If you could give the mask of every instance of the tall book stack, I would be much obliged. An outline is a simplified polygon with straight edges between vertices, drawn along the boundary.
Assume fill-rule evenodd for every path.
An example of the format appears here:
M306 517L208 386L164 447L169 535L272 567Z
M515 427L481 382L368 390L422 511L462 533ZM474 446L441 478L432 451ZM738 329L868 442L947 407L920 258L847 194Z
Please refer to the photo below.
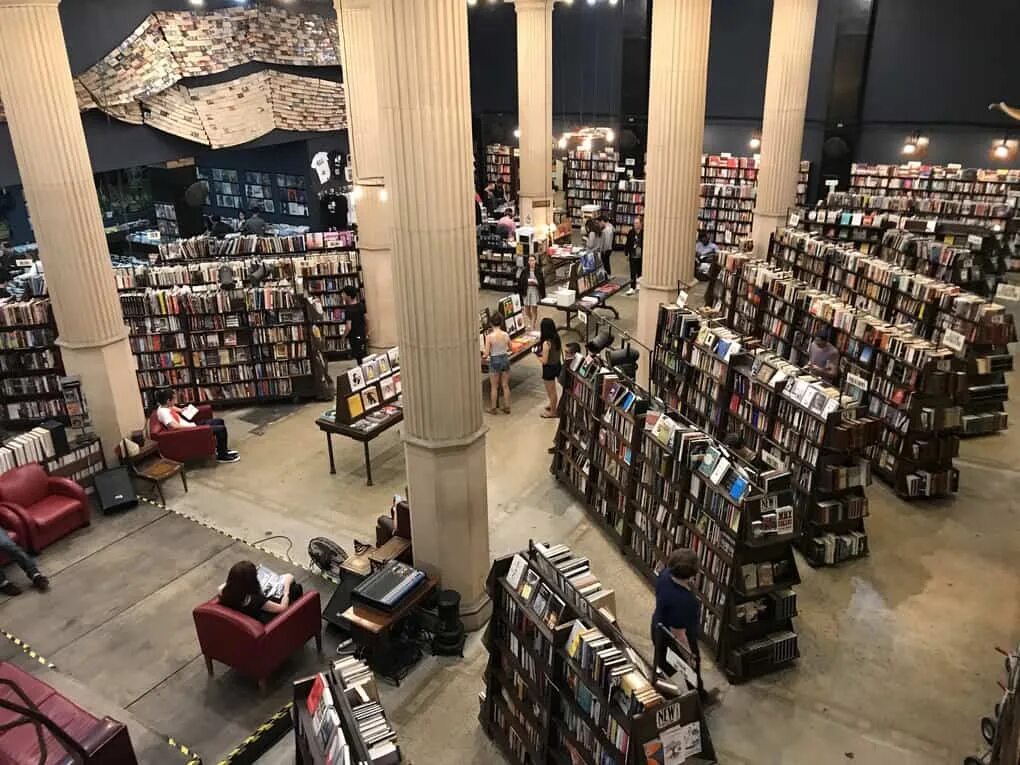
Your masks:
M519 183L519 166L520 162L519 149L501 144L487 144L485 156L486 182L493 183L503 186L507 199L517 198Z
M567 211L576 227L583 223L582 207L586 205L597 205L604 211L612 212L615 208L616 190L616 169L618 165L618 157L614 149L608 148L598 151L588 151L578 148L570 151L567 158L566 175L566 191Z
M644 215L645 180L629 178L618 181L617 187L615 213L615 245L619 250L624 247L628 233L633 226L635 220Z
M750 255L731 250L719 250L716 255L718 267L715 286L710 303L707 306L729 320L735 319L737 315L736 304L749 297L743 288L740 277L743 269L751 260Z
M632 648L616 625L614 595L593 572L587 558L576 555L566 545L529 543L529 550L494 561L486 585L495 607L483 640L489 652L479 719L483 729L510 762L534 765L573 763L632 765L664 761L664 749L669 746L681 763L712 762L715 756L696 691L658 682L652 667Z
M959 474L952 461L958 453L961 410L956 400L966 390L966 373L951 351L898 328L887 326L877 328L872 338L877 356L873 376L867 391L869 413L883 421L884 429L879 443L868 449L875 469L901 497L931 497L946 496L958 490Z
M372 672L363 662L353 657L338 659L328 670L293 683L294 702L291 711L295 737L295 762L299 765L331 765L335 763L356 763L360 765L397 765L405 761L398 745L396 733L381 704Z
M56 344L57 330L48 298L38 297L25 300L6 298L0 301L0 410L0 425L9 428L26 428L51 418L66 418L66 413L59 382L63 369L60 352Z

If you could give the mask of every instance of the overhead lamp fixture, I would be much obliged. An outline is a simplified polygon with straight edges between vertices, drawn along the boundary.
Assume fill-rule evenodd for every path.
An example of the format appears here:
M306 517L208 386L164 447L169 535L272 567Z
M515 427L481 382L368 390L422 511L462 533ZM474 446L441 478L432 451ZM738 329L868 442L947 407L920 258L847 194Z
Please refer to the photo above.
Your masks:
M751 150L756 151L760 150L761 144L761 140L759 135L756 133L754 133L749 141L749 146Z
M594 6L596 4L596 0L587 0L587 4L590 6Z
M473 7L477 5L477 0L467 0L467 5L471 7Z
M1010 148L1007 141L1007 138L1003 137L1000 141L995 144L993 150L993 155L996 159L1003 160L1007 160L1010 155Z
M364 192L362 187L358 185L355 185L352 190L351 195L354 200L358 200L362 197Z
M381 187L378 191L378 198L380 202L386 202L388 199L388 191L385 187Z
M615 132L611 129L607 129L604 134L604 138L606 142L612 144L615 139Z
M566 149L568 143L568 139L565 133L558 141L558 145L559 149Z
M189 0L190 4L191 5L195 7L200 7L204 6L204 0Z
M609 0L609 5L612 6L616 6L618 1L619 0Z
M519 128L515 128L513 132L514 137L516 138L520 138L520 136L521 132Z

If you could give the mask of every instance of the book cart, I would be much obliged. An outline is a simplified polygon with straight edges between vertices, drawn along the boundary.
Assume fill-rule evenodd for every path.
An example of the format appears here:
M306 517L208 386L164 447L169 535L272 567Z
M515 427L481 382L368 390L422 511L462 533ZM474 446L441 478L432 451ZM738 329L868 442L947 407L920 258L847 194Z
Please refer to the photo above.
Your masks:
M484 731L511 762L538 764L635 765L663 761L663 749L668 748L675 762L708 763L716 759L696 690L659 690L653 669L628 643L616 625L612 592L602 587L587 559L573 554L565 545L544 545L531 542L526 551L494 561L486 586L495 607L483 640L489 654L479 720Z
M349 763L353 765L397 765L406 761L396 741L396 735L379 700L377 689L371 670L362 662L351 656L337 661L324 671L295 682L293 686L293 704L290 711L294 730L295 758L296 765L326 765L330 763Z

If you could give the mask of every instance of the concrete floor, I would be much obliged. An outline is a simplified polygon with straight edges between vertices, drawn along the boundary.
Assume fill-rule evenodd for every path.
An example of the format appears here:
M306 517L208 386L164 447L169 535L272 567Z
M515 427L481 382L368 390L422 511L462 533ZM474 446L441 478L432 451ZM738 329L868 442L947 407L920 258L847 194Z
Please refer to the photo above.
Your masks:
M997 698L1002 662L992 647L1013 645L1020 637L1020 532L1017 409L1011 406L1014 431L962 444L960 492L950 501L931 503L903 503L880 482L869 490L871 557L838 568L814 570L802 564L798 594L801 659L794 668L742 686L729 687L711 667L707 683L722 686L723 700L708 722L721 762L748 765L836 763L851 759L869 765L955 763L980 749L978 722ZM392 494L406 490L400 434L391 430L372 443L374 487L365 487L361 445L336 439L337 475L329 475L324 439L313 423L326 404L310 404L274 412L223 411L242 462L191 472L189 494L173 483L167 486L167 505L248 541L284 534L257 546L307 564L307 540L323 534L351 550L353 538L372 539L375 517L387 510ZM490 547L493 557L521 549L530 538L565 542L592 560L594 570L616 587L620 624L638 649L650 654L647 625L653 605L652 591L586 518L583 509L549 476L546 450L556 423L538 417L545 400L536 365L529 359L513 369L514 415L486 416ZM413 761L449 765L502 761L480 730L475 716L486 655L477 634L469 640L463 661L426 659L399 689L381 684L383 700L398 729L402 746ZM147 697L143 710L180 739L193 742L207 759L224 751L212 728L224 715L215 710L227 702L223 695L206 693L187 700L181 692ZM31 642L63 627L42 616L39 626L26 619L23 637ZM634 327L637 298L615 298L624 326ZM95 643L95 653L118 644L116 632ZM167 606L190 612L193 595ZM482 292L479 305L495 304L498 292ZM283 743L275 761L289 761ZM5 626L5 606L0 606L0 626ZM207 752L198 744L211 739Z

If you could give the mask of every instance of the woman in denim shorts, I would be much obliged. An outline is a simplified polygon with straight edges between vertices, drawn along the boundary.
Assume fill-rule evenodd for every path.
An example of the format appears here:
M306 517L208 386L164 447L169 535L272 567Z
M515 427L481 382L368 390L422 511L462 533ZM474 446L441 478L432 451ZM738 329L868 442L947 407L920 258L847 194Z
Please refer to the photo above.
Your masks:
M502 315L497 312L492 314L490 321L492 328L486 336L485 345L485 352L489 360L490 390L490 406L486 411L490 414L496 414L500 391L502 387L503 397L503 412L510 415L510 352L511 338L504 328L504 321Z

